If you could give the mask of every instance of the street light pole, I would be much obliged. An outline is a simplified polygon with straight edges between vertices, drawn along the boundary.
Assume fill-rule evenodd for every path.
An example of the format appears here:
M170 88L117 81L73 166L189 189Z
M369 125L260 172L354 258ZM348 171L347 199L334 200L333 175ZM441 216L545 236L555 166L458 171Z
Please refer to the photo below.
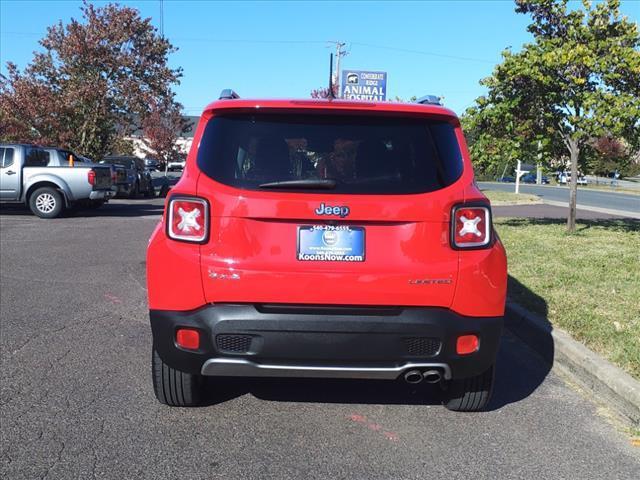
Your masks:
M346 42L334 41L328 42L335 44L336 48L336 67L334 72L332 84L336 86L337 92L337 96L340 97L340 61L341 57L345 56L349 53L341 49L346 46Z

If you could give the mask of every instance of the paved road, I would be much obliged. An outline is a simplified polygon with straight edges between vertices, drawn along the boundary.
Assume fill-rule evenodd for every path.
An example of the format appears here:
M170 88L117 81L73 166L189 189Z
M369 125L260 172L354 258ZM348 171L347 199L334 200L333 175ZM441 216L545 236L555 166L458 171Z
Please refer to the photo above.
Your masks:
M153 397L149 372L151 338L145 309L145 244L161 213L161 200L117 201L87 215L43 221L20 209L4 209L0 217L0 335L1 357L0 414L1 424L0 477L10 479L88 479L172 478L349 479L633 479L640 470L640 448L631 446L629 438L605 421L593 404L569 387L528 348L509 335L503 337L497 372L497 386L490 412L478 414L455 414L438 405L437 391L385 382L289 381L228 381L211 387L209 406L195 409L173 409L159 405Z
M577 203L579 205L631 212L640 212L640 195L628 194L595 190L590 190L578 187L578 192ZM546 200L569 203L569 191L568 187L561 186L527 185L521 185L521 192L534 194L539 196ZM507 191L514 191L516 185L512 183L484 182L479 182L481 189L487 189Z

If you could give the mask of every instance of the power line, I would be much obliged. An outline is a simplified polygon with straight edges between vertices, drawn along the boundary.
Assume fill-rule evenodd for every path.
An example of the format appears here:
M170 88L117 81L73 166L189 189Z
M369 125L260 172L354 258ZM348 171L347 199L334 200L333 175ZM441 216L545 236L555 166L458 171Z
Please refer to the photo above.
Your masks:
M32 32L28 32L8 31L0 31L0 35L8 35L29 36L41 36L45 33L42 32L38 33Z
M204 38L182 37L172 37L172 41L214 43L253 44L289 44L293 45L316 44L327 44L327 40L272 40L250 39L222 39ZM380 49L400 52L463 61L476 62L490 64L497 64L495 60L482 59L478 58L451 55L434 52L410 49L359 42L351 42L347 51L342 54L347 54L352 46L360 46L368 48ZM11 31L1 31L0 35L41 36L43 33ZM163 23L161 19L161 36L163 29ZM334 40L328 43L336 43Z
M494 64L497 62L491 60L467 57L458 56L438 53L434 52L423 51L393 47L378 45L371 44L359 42L352 42L351 45L363 46L365 47L382 49L422 55L453 59L463 61L469 61Z
M327 40L274 40L230 39L193 38L181 37L171 37L176 41L200 42L209 43L233 43L256 44L326 44Z

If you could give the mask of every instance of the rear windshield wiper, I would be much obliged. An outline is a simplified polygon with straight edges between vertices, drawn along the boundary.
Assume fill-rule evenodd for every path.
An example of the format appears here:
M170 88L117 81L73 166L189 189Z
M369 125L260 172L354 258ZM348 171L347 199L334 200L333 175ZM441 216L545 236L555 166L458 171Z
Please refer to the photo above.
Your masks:
M303 189L331 189L335 188L337 182L332 179L300 179L298 180L292 180L280 181L264 183L259 185L260 188L287 189L287 188L296 189L296 188Z

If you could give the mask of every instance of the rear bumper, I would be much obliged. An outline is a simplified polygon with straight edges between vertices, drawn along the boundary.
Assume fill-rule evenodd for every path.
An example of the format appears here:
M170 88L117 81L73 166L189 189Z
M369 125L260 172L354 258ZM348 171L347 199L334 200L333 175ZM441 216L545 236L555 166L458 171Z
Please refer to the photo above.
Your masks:
M186 372L218 376L277 376L344 378L370 378L393 379L410 368L438 368L445 378L463 378L480 374L495 362L503 321L503 317L465 317L443 308L425 307L353 307L286 305L217 304L186 312L180 311L150 310L154 346L163 361L173 368ZM200 348L196 351L184 350L175 344L175 330L187 327L200 331ZM470 355L460 356L455 352L457 336L476 333L480 338L480 350Z
M90 200L107 200L113 197L114 196L114 192L110 189L107 189L103 190L94 190L90 192L89 197Z

